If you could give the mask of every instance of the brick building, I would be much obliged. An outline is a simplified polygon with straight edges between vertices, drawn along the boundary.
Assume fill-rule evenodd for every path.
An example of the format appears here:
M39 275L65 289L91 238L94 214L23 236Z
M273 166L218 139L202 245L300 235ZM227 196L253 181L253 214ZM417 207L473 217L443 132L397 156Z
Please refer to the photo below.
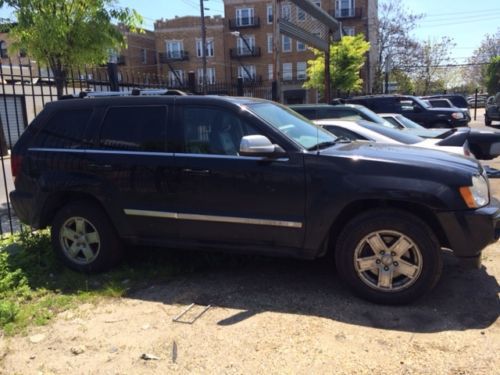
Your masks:
M224 0L224 7L226 22L225 36L229 50L230 59L235 62L230 70L230 75L232 79L238 76L259 81L269 81L273 79L273 6L271 0ZM306 90L302 88L303 83L307 78L306 73L307 61L313 58L313 54L305 44L281 34L280 49L280 67L282 101L286 103L316 102L318 96L314 90ZM377 0L313 0L314 3L342 22L344 32L349 35L363 33L371 44L376 47L376 40ZM281 17L286 18L300 26L301 22L306 23L309 16L292 3L285 1L279 2ZM367 63L361 73L364 83L363 91L371 93L376 55L376 48L372 48L367 59Z
M199 83L203 80L201 26L201 17L187 16L166 20L160 20L155 23L155 29L156 49L158 53L158 74L167 77L169 87L185 86L187 82L187 76L189 72L194 72L196 78ZM226 67L230 65L228 59L226 41L222 36L224 32L224 19L220 16L205 17L206 37L207 75L207 83L227 82L230 78Z
M157 59L155 35L154 31L145 30L141 33L132 32L126 28L121 26L118 26L124 36L127 47L116 56L119 67L119 71L123 74L130 72L146 74L157 74Z

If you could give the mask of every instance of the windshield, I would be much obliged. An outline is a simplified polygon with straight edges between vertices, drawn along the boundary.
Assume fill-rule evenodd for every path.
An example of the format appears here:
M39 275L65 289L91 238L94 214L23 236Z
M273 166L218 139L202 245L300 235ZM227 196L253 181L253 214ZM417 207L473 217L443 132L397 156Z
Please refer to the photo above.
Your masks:
M423 138L419 137L415 135L404 133L403 131L399 130L392 129L374 124L370 124L365 122L359 122L357 123L365 128L373 131L402 143L407 144L413 144L418 143L423 141Z
M400 123L402 123L406 128L415 129L427 129L404 116L400 115L399 115L397 116L396 116Z
M412 99L423 107L426 108L430 108L432 107L428 102L417 97L413 97Z
M398 127L383 118L371 110L363 106L357 106L359 107L355 107L363 114L364 114L364 119L384 126L390 128L394 129L398 129Z
M283 106L272 103L253 104L248 106L251 111L288 137L306 149L311 149L316 145L335 141L337 137L308 120L297 113Z

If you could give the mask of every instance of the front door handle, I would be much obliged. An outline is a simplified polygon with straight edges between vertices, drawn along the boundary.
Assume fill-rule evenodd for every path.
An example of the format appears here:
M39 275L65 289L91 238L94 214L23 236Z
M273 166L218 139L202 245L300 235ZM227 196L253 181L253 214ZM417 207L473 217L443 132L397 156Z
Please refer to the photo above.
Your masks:
M210 174L210 170L206 169L197 169L186 168L182 169L182 171L183 173L195 175L208 175Z
M100 171L111 170L112 168L113 167L109 164L98 164L90 163L89 165L88 163L88 168L92 170Z

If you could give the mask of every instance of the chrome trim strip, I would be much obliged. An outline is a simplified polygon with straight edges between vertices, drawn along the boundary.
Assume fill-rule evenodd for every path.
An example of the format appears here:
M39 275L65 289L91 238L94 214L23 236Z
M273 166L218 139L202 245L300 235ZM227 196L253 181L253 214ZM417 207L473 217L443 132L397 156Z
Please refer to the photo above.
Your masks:
M284 161L289 161L289 158L281 158L271 159L266 157L246 156L233 155L213 154L204 154L184 153L176 153L175 155L176 157L199 158L203 158L226 159L249 160L261 160Z
M56 152L77 153L100 154L111 154L124 155L155 156L174 156L174 153L159 152L137 151L113 150L91 149L77 149L55 148L29 148L28 151L43 152Z
M203 221L218 222L242 224L274 226L292 228L302 228L303 224L301 222L261 219L247 218L223 216L209 215L193 214L157 211L131 209L124 209L125 214L133 216L141 216L162 218L182 220Z

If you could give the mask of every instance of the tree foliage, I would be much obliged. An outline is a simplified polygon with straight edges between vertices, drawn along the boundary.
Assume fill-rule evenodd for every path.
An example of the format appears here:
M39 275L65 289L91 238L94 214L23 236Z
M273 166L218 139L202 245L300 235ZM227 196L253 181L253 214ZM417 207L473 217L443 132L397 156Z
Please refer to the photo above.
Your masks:
M133 10L117 7L114 0L0 0L0 7L7 5L13 8L16 20L16 24L10 29L15 41L12 48L26 50L30 56L40 63L49 65L53 73L59 97L62 95L67 75L68 69L86 64L100 64L106 62L110 49L117 49L124 46L125 41L123 36L113 22L118 22L134 30L142 21L141 16Z
M494 34L486 34L481 42L480 46L475 50L467 63L472 64L467 71L466 78L468 82L477 87L486 86L486 65L494 58L500 55L500 26Z
M417 53L420 44L411 35L417 24L424 16L423 14L415 14L408 11L404 6L402 0L384 0L379 4L378 25L378 63L375 74L375 87L381 92L383 85L383 79L386 66L389 60L391 61L391 69L402 71L411 72L413 66L419 65L419 59Z
M500 55L492 58L486 69L485 80L487 90L490 95L494 95L500 91Z
M428 40L422 43L419 48L417 54L420 60L420 65L418 70L415 75L415 88L417 92L423 95L427 95L433 91L444 91L445 87L444 80L441 73L443 69L442 66L453 62L450 56L452 48L456 45L450 37L442 37L441 39L432 41Z
M366 41L362 33L355 36L345 36L339 41L332 44L330 48L330 68L331 84L336 92L343 91L356 91L361 89L363 81L360 76L360 72L366 60L366 54L370 48L370 43ZM316 88L323 94L325 82L325 64L324 51L313 50L316 59L308 60L307 74L309 78L304 85L305 88Z

